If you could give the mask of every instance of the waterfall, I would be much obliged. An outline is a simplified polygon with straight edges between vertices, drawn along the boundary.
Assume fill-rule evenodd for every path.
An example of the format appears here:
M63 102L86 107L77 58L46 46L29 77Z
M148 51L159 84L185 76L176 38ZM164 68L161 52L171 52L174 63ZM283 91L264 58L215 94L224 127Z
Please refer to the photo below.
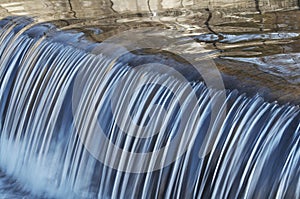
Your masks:
M207 87L202 81L182 82L171 74L158 72L155 68L144 67L138 70L122 59L114 60L104 53L94 54L89 51L96 44L81 39L82 34L61 31L51 23L35 24L32 19L21 17L11 17L1 20L0 48L0 167L3 172L17 181L25 192L30 192L38 197L71 198L234 198L300 198L300 112L298 106L266 102L259 96L249 97L234 90L221 91ZM212 117L212 108L222 95L226 96L222 100L216 117ZM197 96L195 103L192 94ZM193 90L191 94L189 88Z

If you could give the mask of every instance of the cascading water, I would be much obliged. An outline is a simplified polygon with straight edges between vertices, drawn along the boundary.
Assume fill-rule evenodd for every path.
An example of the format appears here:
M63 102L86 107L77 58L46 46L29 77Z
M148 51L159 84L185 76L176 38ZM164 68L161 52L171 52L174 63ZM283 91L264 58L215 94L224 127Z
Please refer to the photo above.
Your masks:
M260 96L250 98L235 91L223 91L215 90L198 81L185 83L168 73L157 72L156 68L145 67L138 70L122 60L114 60L102 53L96 54L89 53L94 44L80 39L81 33L72 34L61 32L50 24L32 25L31 19L15 17L1 20L0 51L0 167L5 176L0 178L0 184L5 183L6 175L16 180L21 194L32 194L36 197L75 198L300 198L300 109L296 106L265 102ZM219 100L223 100L214 118L212 108ZM196 93L198 100L194 103L192 95ZM180 129L185 133L178 137ZM188 92L191 86L194 93ZM79 75L82 82L77 82ZM8 192L5 197L10 197Z

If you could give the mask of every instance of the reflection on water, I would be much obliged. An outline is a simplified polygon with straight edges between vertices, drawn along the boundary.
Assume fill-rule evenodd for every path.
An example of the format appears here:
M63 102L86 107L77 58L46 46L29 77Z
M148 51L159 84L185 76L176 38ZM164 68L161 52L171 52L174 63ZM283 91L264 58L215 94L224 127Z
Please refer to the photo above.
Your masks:
M242 92L246 92L250 95L254 95L258 92L270 101L277 100L284 103L289 102L300 104L299 73L294 63L290 61L290 54L294 55L299 53L300 43L300 20L299 1L295 0L278 1L274 0L244 0L232 1L213 0L207 1L171 0L129 1L113 0L93 1L89 0L83 1L76 0L62 1L38 0L13 2L3 0L0 5L0 16L17 15L27 15L36 16L36 21L51 21L65 30L84 32L87 39L100 42L118 33L132 28L151 27L156 26L167 29L176 29L200 42L215 60L224 76L226 86L231 89L238 88ZM261 59L274 61L261 63ZM280 64L276 64L278 59L283 60Z
M257 58L258 57L244 58L237 58L227 57L227 59L236 60L244 62L252 63L260 67L261 70L274 75L277 76L285 78L286 80L292 84L300 84L300 53L295 53L297 54L282 54L270 56L266 56Z
M211 9L232 10L239 12L254 12L256 11L260 13L269 11L280 10L289 10L298 8L300 4L298 0L286 0L282 1L274 0L218 0L150 0L134 1L112 0L86 0L82 1L78 0L70 0L66 1L60 0L33 0L25 1L17 0L13 1L7 0L3 0L1 3L1 14L21 14L42 15L48 19L53 18L57 18L56 19L69 17L74 18L94 17L103 15L121 13L130 12L134 13L141 12L149 12L153 15L159 14L159 12L170 9L200 9L207 8Z

